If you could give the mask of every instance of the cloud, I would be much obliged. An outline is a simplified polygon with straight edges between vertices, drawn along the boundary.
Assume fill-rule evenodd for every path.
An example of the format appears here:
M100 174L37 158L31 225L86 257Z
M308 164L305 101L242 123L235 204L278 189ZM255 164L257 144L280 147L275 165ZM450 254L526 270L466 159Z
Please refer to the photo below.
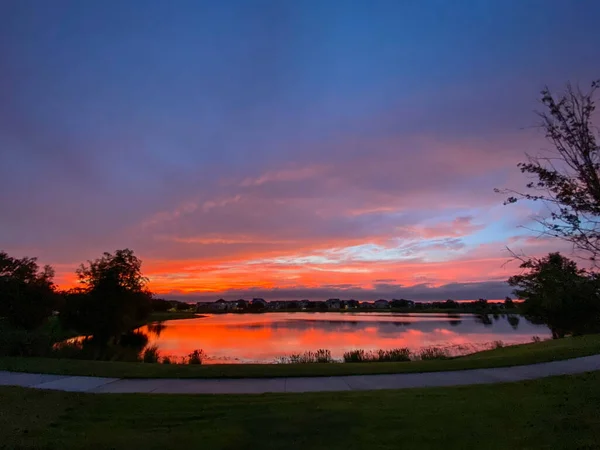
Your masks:
M354 22L363 12L323 10L324 17L335 17L339 27L304 14L302 1L292 8L234 10L216 7L197 15L183 10L165 15L159 4L138 16L126 5L82 5L66 17L62 8L45 8L42 21L31 8L16 7L0 18L6 34L0 55L6 69L0 73L0 248L19 254L36 255L59 268L59 278L67 285L77 264L117 248L132 247L144 261L153 286L158 292L226 292L235 289L313 289L356 286L368 293L389 286L450 286L451 282L494 283L507 278L505 245L538 255L562 245L547 240L511 239L518 225L530 224L531 204L498 210L503 198L493 193L493 187L518 187L525 182L515 166L525 152L540 149L544 137L520 127L531 125L538 88L544 83L561 83L571 76L582 79L597 71L597 61L586 57L593 52L594 39L585 39L575 50L560 44L593 28L573 25L595 17L591 14L565 16L562 6L543 9L544 20L501 34L531 14L528 6L489 11L484 29L471 29L463 36L455 20L434 29L426 27L427 10L417 5L413 14L370 14L373 25L357 31ZM531 34L532 25L555 52L547 53L521 37ZM400 44L417 29L419 48L408 51ZM475 19L473 9L449 8L448 14ZM177 20L155 20L157 26L148 32L146 18L169 16ZM411 17L411 23L399 27L396 17ZM202 27L188 17L203 17ZM420 17L424 25L415 27L413 17ZM556 58L569 62L556 68ZM488 48L499 48L492 59ZM428 71L434 60L438 71Z
M223 298L227 300L260 297L269 300L297 300L304 299L323 300L331 298L366 300L401 298L423 301L453 299L459 300L484 298L491 299L501 299L510 294L512 289L503 281L491 281L489 282L465 283L451 283L439 286L420 285L408 286L389 284L379 284L372 288L365 288L350 284L330 285L312 288L276 288L272 289L256 288L250 288L242 290L231 290L218 293L218 298L216 294L194 293L179 293L175 291L167 294L169 298L178 299L186 301L208 301Z

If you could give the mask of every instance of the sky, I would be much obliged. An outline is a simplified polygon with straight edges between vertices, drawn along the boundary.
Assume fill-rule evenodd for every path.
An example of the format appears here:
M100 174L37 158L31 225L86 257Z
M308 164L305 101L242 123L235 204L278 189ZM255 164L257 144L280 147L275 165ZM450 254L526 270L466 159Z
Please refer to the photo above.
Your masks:
M504 199L494 188L521 188L526 182L515 166L527 152L535 154L547 147L533 111L541 109L539 91L546 85L558 91L569 81L585 87L600 75L598 1L511 0L431 1L194 1L108 0L101 2L8 0L0 3L0 248L15 256L35 256L56 268L58 285L67 288L75 283L74 269L82 262L121 248L132 248L141 259L152 290L160 296L185 300L263 297L267 299L380 298L443 299L502 298L511 292L505 281L519 266L508 262L507 248L534 256L569 247L529 230L543 209L534 204L501 205Z

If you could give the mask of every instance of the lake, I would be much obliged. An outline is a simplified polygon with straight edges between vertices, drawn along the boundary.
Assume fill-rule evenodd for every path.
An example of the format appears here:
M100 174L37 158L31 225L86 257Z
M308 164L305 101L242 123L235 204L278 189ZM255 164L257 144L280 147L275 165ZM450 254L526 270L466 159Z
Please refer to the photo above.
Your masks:
M157 345L162 356L184 357L196 349L202 349L209 356L205 363L274 363L278 357L320 349L329 349L334 359L341 359L344 352L356 349L373 350L406 347L414 351L429 346L446 347L453 356L495 347L494 341L501 341L506 345L531 342L534 335L544 339L551 337L549 329L542 325L534 325L521 316L511 315L490 315L482 317L470 314L402 313L337 313L333 312L313 313L291 313L235 314L207 314L197 318L168 321L145 326L139 329L149 336L149 345Z

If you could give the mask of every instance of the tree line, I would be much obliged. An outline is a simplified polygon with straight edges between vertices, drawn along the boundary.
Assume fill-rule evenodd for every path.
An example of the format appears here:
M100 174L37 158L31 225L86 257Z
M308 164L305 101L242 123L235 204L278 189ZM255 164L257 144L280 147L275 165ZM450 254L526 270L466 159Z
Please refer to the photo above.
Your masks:
M50 316L57 312L61 326L67 330L72 330L82 335L92 335L99 343L107 343L118 338L124 333L134 328L149 315L152 309L152 295L147 288L147 280L141 272L142 261L129 249L117 250L114 254L106 252L100 258L83 264L76 270L78 286L69 290L59 291L54 283L54 270L49 266L39 267L36 258L17 258L9 256L6 252L0 252L0 315L13 327L33 331L43 326Z

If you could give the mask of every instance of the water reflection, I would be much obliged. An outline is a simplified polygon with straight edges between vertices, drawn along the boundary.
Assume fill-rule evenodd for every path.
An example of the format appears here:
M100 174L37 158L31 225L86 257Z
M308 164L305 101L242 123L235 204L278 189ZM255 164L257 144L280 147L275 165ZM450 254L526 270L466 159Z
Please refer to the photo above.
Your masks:
M157 337L159 337L162 332L166 327L166 325L162 322L156 322L154 323L148 324L146 328L149 334L151 334Z
M272 362L279 356L322 348L330 349L334 358L340 358L345 351L361 348L366 350L387 349L407 347L413 350L432 345L461 347L463 352L476 350L492 342L501 340L506 344L530 342L533 336L550 337L550 331L544 325L536 325L515 315L492 317L488 315L452 314L337 313L267 313L263 314L221 314L148 325L138 330L149 335L148 345L158 345L162 355L180 357L188 354L195 349L203 349L209 356L209 362Z

